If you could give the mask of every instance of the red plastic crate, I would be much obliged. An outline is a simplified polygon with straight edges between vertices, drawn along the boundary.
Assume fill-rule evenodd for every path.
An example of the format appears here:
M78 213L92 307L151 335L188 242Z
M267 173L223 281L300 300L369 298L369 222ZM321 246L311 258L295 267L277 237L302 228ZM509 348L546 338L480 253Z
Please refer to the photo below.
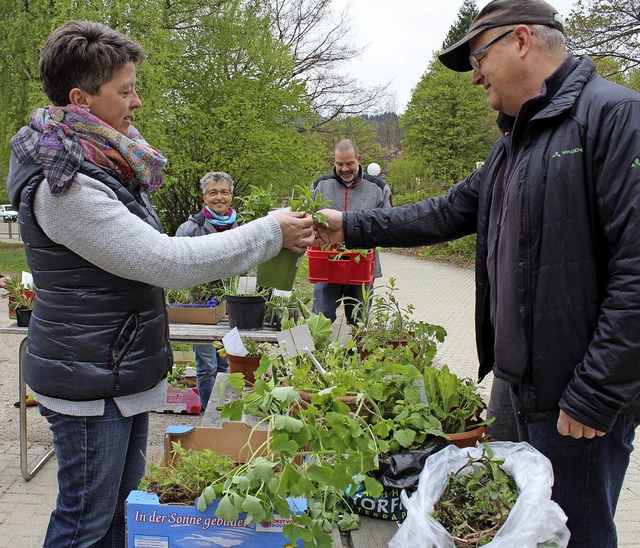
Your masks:
M319 247L312 246L308 248L306 253L309 261L308 281L315 283L322 283L356 285L370 285L373 281L373 275L375 263L373 248L364 257L360 252L331 250L323 250Z

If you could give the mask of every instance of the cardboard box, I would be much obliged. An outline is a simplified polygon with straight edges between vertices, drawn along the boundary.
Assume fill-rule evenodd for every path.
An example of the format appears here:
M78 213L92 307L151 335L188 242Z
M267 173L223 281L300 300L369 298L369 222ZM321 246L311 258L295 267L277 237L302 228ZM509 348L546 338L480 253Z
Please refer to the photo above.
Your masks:
M226 314L226 305L224 301L215 307L191 307L167 306L168 319L170 323L182 323L205 324L216 324L222 320Z
M183 389L171 386L168 386L166 398L164 407L153 411L158 412L192 414L198 414L202 411L202 406L199 394L197 388L189 388Z
M246 514L240 514L238 519L233 521L223 521L214 514L219 501L215 501L202 513L194 507L160 504L156 495L142 491L132 491L126 500L127 538L127 548L176 548L186 546L238 546L258 548L288 548L303 547L303 542L291 543L282 532L282 528L292 521L275 515L271 522L245 524ZM297 505L304 502L304 508L296 506L297 511L306 511L306 501L296 499Z
M173 350L174 363L190 363L195 361L195 352L191 351L183 351ZM184 376L190 376L189 370L193 368L187 367L187 374ZM193 374L195 377L195 370Z
M215 501L202 513L194 506L160 504L156 495L142 491L132 491L126 500L127 547L132 548L166 548L186 546L242 546L260 548L291 548L304 546L301 540L295 545L282 534L282 528L291 521L277 516L270 522L245 524L246 513L233 522L226 522L214 515L219 501ZM179 440L183 448L202 449L206 448L226 454L238 462L245 462L249 455L246 445L257 448L268 440L268 431L255 431L252 435L249 426L239 422L226 422L219 428L180 426L169 426L165 434L165 454L162 461L172 458L172 443ZM305 499L292 499L291 506L294 511L303 512L308 508Z

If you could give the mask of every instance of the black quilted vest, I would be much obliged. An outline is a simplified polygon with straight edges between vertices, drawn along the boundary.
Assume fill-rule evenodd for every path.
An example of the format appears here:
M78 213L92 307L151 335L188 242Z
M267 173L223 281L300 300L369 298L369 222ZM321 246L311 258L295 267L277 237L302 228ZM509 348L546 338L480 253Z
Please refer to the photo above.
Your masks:
M38 185L44 178L38 167L19 165L13 157L10 174L24 179L11 181L11 186L20 190L19 221L27 258L37 290L37 297L28 332L28 347L25 359L25 380L35 392L52 397L78 401L94 400L138 393L152 388L167 375L172 363L163 289L144 283L122 278L109 273L88 262L67 248L50 240L40 228L33 214L33 200ZM81 168L81 172L107 185L130 212L160 231L162 226L145 194L141 192L131 193L117 180L86 161Z

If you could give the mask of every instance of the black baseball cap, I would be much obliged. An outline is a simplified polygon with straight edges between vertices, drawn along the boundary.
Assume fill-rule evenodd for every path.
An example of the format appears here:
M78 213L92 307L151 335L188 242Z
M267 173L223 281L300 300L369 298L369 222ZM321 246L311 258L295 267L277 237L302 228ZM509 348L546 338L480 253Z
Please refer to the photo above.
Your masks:
M469 41L487 29L514 24L536 24L554 27L564 33L564 20L554 7L542 0L493 0L484 7L472 23L468 33L457 43L443 51L437 58L448 68L460 72L473 70L468 59L470 52Z

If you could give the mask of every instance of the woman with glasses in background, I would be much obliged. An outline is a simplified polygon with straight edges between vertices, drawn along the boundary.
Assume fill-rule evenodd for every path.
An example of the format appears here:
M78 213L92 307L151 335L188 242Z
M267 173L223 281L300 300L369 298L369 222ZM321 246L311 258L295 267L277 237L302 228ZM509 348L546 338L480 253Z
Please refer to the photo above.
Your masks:
M191 237L226 231L238 226L236 211L230 206L233 197L234 183L229 174L222 172L211 172L204 175L200 181L204 205L199 213L190 216L188 220L177 229L176 236L183 237ZM195 356L197 385L203 411L205 410L213 388L218 370L223 373L229 369L225 358L216 355L216 351L211 343L193 345Z

